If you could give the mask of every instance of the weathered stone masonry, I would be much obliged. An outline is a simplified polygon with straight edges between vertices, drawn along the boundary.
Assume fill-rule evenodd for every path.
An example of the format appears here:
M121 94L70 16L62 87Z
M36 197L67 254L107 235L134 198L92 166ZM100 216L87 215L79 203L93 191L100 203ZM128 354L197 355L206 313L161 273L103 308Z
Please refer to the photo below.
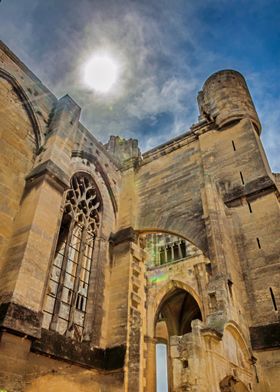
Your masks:
M10 392L81 391L97 391L158 392L156 378L156 352L159 344L166 346L169 390L200 392L236 391L278 392L280 380L280 306L279 175L271 172L260 140L261 126L244 78L238 72L229 70L221 71L209 77L198 96L199 120L186 133L143 154L139 150L137 141L112 136L106 145L102 145L79 121L81 109L68 95L57 99L1 41L0 46L0 251L0 387Z

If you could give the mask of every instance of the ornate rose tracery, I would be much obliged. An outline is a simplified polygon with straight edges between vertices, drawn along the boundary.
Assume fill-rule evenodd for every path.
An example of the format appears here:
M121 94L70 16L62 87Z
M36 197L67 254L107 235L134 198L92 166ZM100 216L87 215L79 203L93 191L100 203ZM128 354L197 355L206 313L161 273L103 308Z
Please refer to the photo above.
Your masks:
M99 214L100 200L99 202L95 186L91 183L89 178L85 176L76 176L72 178L72 186L67 192L66 200L65 205L65 212L71 216L76 222L83 225L88 230L95 234L99 226Z

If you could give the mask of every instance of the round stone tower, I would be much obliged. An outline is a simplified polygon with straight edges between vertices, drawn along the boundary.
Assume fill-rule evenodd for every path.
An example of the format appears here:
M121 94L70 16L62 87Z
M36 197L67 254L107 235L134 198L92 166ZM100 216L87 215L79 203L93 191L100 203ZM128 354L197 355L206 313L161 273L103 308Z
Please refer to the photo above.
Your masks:
M201 119L205 118L216 123L219 129L220 128L234 121L247 117L251 119L258 133L261 131L261 125L257 114L249 91L245 79L239 72L232 70L222 70L211 75L205 82L202 90L198 96L198 104L199 106Z

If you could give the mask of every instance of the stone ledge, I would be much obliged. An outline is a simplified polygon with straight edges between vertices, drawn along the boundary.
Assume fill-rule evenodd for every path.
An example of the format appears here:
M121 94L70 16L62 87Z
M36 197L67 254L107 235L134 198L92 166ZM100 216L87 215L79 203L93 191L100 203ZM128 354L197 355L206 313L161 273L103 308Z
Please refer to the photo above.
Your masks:
M65 360L88 368L92 368L104 370L115 370L123 368L126 348L123 345L105 349L97 348L91 348L89 342L79 342L71 339L71 338L61 335L56 332L42 329L41 339L38 339L32 342L31 351L50 356L59 359Z
M41 330L42 312L36 312L21 305L10 302L11 303L2 303L0 306L0 328L10 330L17 334L24 335L35 338L41 338Z
M250 336L253 350L257 350L270 349L279 348L280 346L280 323L272 323L274 324L263 325L254 327L250 327Z
M138 237L137 232L131 227L127 227L129 228L122 229L115 233L114 234L112 233L110 237L110 243L114 246L120 244L124 242L136 242Z
M224 194L224 202L229 206L237 200L243 197L257 197L262 194L272 192L277 190L276 185L269 176L264 176L256 179L248 183L244 186L239 186L228 192Z
M207 336L217 340L220 341L222 340L223 334L217 330L213 328L203 328L201 329L201 333L203 336Z
M48 160L44 162L35 167L26 178L27 182L31 183L35 180L45 175L49 176L57 185L58 187L62 189L62 191L69 187L69 178L63 170L56 165L53 161L49 160Z

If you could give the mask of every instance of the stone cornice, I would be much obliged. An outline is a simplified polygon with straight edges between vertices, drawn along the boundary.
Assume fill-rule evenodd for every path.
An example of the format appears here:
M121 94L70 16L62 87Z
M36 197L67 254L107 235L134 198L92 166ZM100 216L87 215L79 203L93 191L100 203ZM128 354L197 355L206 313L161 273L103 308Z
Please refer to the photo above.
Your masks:
M48 160L44 162L35 167L26 178L27 183L31 184L37 180L46 176L47 180L56 186L59 190L64 191L68 186L69 188L69 179L68 175L52 161Z
M213 129L214 123L211 123L204 121L198 123L193 125L188 131L150 150L146 152L142 155L143 160L141 161L140 166L142 166L150 162L155 159L157 159L161 157L187 145L197 140L200 135L209 131Z
M0 306L0 329L5 329L13 332L19 335L25 335L29 337L36 338L40 338L41 334L41 329L42 313L34 311L21 305L11 302L7 303L2 303Z
M104 370L108 371L113 370L122 369L124 365L124 361L126 349L124 345L106 348L104 349L96 347L91 347L90 342L79 342L70 338L53 331L42 329L41 334L41 338L33 341L31 347L31 351L63 360L89 368Z

